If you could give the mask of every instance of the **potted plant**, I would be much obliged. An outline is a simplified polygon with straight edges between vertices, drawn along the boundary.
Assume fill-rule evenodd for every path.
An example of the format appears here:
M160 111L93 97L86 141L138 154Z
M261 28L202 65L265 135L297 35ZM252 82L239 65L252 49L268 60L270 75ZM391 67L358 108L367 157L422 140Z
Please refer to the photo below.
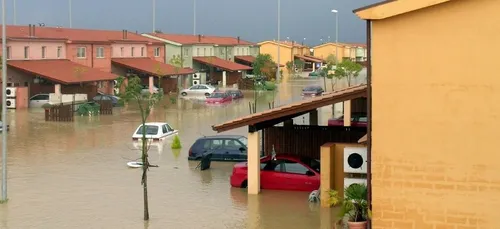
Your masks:
M367 186L364 184L354 184L344 189L345 196L342 202L341 201L339 216L341 217L338 223L342 224L345 218L347 220L347 224L349 229L366 229L368 220L371 216L371 212L369 208L369 204L367 198L368 197Z

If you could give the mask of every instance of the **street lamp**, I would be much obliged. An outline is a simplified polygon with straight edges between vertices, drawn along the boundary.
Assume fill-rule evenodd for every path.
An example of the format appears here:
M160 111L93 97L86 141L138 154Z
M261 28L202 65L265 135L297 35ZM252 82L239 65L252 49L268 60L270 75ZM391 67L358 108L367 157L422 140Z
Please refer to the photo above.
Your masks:
M196 35L196 0L193 0L193 35Z
M72 0L69 0L69 28L72 28Z
M156 31L155 23L156 9L155 11L156 1L154 0L152 0L152 11L153 9L152 16L152 20L153 18L152 23L153 31L151 32L155 33Z
M335 14L336 17L335 22L336 22L335 29L336 30L335 35L336 50L336 54L335 55L337 59L337 61L339 60L338 51L338 11L334 9L332 9L331 12Z
M278 40L277 57L277 66L276 79L276 83L279 84L280 78L280 45L281 47L280 34L280 0L278 0L278 29L278 34L277 38Z
M6 33L5 4L5 0L2 0L2 60L2 94L5 96L2 96L2 146L2 195L1 201L7 201L7 120L6 113L7 115L6 98L7 70L7 60Z
M17 0L13 0L13 24L16 25L17 25L17 9L16 4Z

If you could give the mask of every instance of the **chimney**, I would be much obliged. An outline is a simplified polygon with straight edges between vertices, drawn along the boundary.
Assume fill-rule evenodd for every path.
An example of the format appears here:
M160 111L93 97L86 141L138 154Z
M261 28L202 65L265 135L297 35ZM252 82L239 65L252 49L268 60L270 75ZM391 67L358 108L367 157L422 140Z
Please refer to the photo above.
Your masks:
M123 39L128 39L128 30L123 31L125 32L124 35L125 33L125 38Z
M198 37L198 42L201 42L201 34L199 34Z
M238 45L240 42L240 37L238 35L237 40Z
M35 37L35 26L33 23L32 28L32 36Z
M28 36L31 37L32 37L32 30L31 26L33 25L29 24Z

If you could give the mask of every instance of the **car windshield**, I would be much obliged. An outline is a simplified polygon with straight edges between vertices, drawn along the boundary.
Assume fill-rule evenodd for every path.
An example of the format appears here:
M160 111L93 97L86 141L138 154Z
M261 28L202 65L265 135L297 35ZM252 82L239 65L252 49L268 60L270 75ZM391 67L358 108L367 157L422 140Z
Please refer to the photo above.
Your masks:
M158 128L159 130L158 126L146 125L146 135L156 135L158 132ZM137 134L138 134L142 135L143 133L143 126L141 126L136 133Z
M310 158L303 158L302 157L301 162L304 164L308 166L312 169L319 173L320 173L320 162L318 160Z
M226 93L215 93L211 94L208 98L222 98L226 97L225 94Z
M240 137L242 138L237 139L244 144L246 147L247 145L247 138L245 137Z
M210 89L214 89L216 88L210 85L204 85Z
M317 91L318 89L319 88L314 86L310 86L305 88L304 87L304 91Z

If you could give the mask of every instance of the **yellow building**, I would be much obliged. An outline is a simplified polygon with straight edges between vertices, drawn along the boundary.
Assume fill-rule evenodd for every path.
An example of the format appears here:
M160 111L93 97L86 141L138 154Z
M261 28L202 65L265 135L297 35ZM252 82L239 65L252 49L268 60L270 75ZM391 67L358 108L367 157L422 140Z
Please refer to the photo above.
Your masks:
M373 213L372 229L406 228L423 229L450 228L500 228L500 150L496 141L500 133L500 80L496 68L500 46L500 0L391 0L359 9L354 11L359 17L367 21L367 29L369 49L368 90L370 126L368 132L368 147L371 153L371 193Z
M366 61L366 45L362 44L346 43L335 43L329 42L313 47L313 55L318 58L325 59L330 55L334 55L337 57L337 61L341 61L347 59L354 61ZM338 50L338 56L337 52Z
M280 44L280 65L285 66L287 62L293 61L298 58L303 60L307 63L311 64L312 63L320 63L324 61L313 57L310 52L310 48L295 42L286 41L282 41L279 43L276 41L264 41L257 44L260 46L260 54L269 54L275 62L277 62L278 50L278 44ZM315 68L314 64L310 67Z

